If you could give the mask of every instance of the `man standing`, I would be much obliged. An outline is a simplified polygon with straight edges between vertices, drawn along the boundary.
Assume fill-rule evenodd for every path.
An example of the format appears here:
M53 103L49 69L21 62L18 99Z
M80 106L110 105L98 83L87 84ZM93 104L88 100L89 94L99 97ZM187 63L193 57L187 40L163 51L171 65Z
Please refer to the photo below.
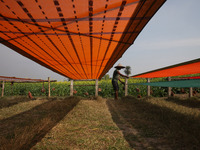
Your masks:
M112 83L114 91L115 91L115 98L117 101L118 98L118 94L119 90L118 79L122 84L126 84L120 79L120 76L128 78L128 76L124 75L119 72L119 70L126 68L120 64L118 64L118 65L114 67L116 68L115 71L113 73Z

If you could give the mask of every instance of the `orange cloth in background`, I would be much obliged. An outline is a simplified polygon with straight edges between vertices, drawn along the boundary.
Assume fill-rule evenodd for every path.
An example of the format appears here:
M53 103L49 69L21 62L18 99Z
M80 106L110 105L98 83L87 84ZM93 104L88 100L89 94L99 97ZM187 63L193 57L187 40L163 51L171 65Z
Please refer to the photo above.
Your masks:
M183 75L196 74L200 73L200 58L198 59L197 59L190 61L174 65L167 67L152 71L136 75L132 76L134 78L148 78L165 77L178 76Z

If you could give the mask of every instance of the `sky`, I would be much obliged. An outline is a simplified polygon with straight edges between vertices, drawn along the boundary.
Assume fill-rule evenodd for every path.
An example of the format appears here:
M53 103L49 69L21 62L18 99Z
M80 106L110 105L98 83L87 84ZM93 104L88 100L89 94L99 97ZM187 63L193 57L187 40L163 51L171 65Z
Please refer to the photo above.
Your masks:
M188 61L195 59L200 58L200 10L199 8L200 4L200 0L167 0L165 4L161 7L145 27L136 39L133 45L128 48L121 58L117 61L113 67L120 63L125 66L131 66L131 75L134 75L157 69L176 64ZM0 76L17 77L22 78L43 79L47 79L49 76L51 80L56 80L60 81L67 80L67 78L56 73L48 69L21 55L1 44L0 45ZM115 68L112 68L107 72L112 78L112 74ZM123 70L119 71L124 74Z

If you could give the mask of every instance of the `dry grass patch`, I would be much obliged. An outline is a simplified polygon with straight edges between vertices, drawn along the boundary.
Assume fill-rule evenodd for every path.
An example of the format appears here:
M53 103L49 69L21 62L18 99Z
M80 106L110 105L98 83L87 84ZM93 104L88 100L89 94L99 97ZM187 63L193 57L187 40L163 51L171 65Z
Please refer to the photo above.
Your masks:
M136 99L132 97L126 97L119 101L108 101L108 105L112 115L113 119L119 127L123 132L124 136L133 148L138 149L162 149L191 150L200 148L200 136L199 132L200 128L200 113L199 108L190 107L189 108L190 104L184 106L180 104L182 102L177 103L172 100L164 98L152 98ZM124 126L125 124L131 129L136 129L134 130L138 132L127 132ZM199 103L199 99L197 98L195 103ZM137 139L138 143L136 141Z
M7 107L8 107L18 104L18 103L30 101L30 99L28 97L24 96L13 96L9 97L1 97L0 100L0 109Z
M65 99L49 100L47 100L43 103L34 107L33 108L26 111L26 110L20 113L8 118L0 120L0 145L1 149L6 149L4 150L12 149L14 150L29 149L35 145L38 142L60 121L67 115L79 101L79 99L69 98ZM21 109L24 110L26 105L21 105ZM32 105L31 101L29 104Z
M7 107L0 109L0 120L3 119L19 114L25 111L27 111L37 106L42 104L43 103L47 102L47 100L35 100L31 101L23 102L10 106L11 107Z
M110 113L106 104L106 100L101 98L96 99L98 100L81 100L75 108L60 122L43 138L41 142L31 149L131 149L126 141L123 136L120 130L113 121Z
M129 149L143 150L145 149L166 150L192 150L200 148L200 136L199 132L200 128L200 99L198 98L187 99L171 98L144 98L138 99L131 97L126 97L116 101L112 99L104 99L100 97L92 100L84 100L79 97L60 98L54 97L53 98L44 100L40 99L33 101L22 101L8 107L1 107L0 112L3 116L0 122L0 149L15 149L19 150L24 149L42 150L45 149L56 149L60 150L67 149Z

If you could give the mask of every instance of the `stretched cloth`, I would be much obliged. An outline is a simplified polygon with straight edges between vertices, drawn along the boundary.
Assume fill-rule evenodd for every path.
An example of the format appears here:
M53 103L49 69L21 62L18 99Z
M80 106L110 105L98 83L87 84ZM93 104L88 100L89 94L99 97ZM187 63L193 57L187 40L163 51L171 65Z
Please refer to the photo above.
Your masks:
M172 81L157 82L141 83L134 83L134 85L147 85L152 86L167 87L200 87L200 79L194 79L190 80L186 80Z
M84 79L101 79L113 66L122 56L126 51L134 42L142 30L166 0L0 0L0 43L10 48L20 54L49 69L61 75L75 80Z
M199 74L200 72L200 58L199 58L197 59L196 59L189 61L181 63L166 67L158 69L151 71L136 75L132 76L134 78L151 78L166 77L179 76L184 75Z

